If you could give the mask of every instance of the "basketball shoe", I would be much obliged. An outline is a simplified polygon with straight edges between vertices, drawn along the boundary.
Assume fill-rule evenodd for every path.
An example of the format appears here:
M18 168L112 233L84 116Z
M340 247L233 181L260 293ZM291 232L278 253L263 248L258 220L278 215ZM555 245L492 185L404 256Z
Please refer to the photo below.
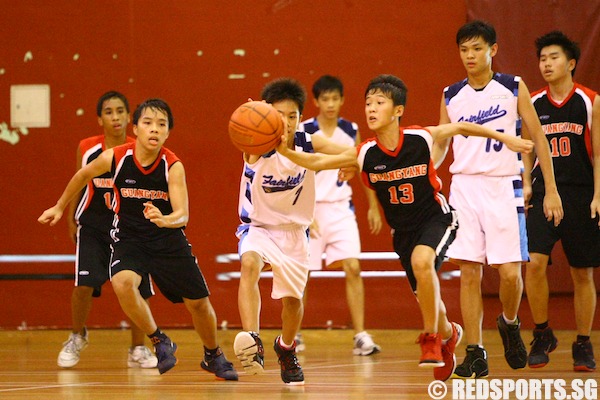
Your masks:
M129 348L128 359L127 364L129 368L156 368L158 361L157 357L153 354L149 348L145 346L137 346Z
M533 334L533 339L531 343L531 349L528 358L528 363L530 368L540 368L545 366L549 361L549 353L555 350L558 344L558 341L550 327L546 327L545 329L534 329Z
M585 341L578 341L573 343L572 348L572 354L574 361L574 371L583 372L594 372L596 369L596 363L594 358L593 349L592 345L589 339Z
M84 327L84 331L83 335L76 333L71 333L67 341L63 342L63 347L58 356L57 363L58 366L64 368L69 368L75 366L79 362L80 358L80 352L86 348L88 344L88 333L87 328Z
M177 358L175 357L175 353L177 349L177 345L171 341L169 337L162 332L159 336L155 336L150 338L151 342L153 343L155 352L158 360L157 366L160 373L161 374L165 373L174 367L177 363Z
M419 364L420 367L443 367L444 363L442 355L441 344L441 337L439 334L425 333L421 333L416 342L420 344L422 353Z
M201 363L201 368L207 371L215 374L218 379L225 380L238 381L238 375L234 368L232 363L227 360L220 347L218 347L215 356L208 356L205 349L205 354L204 359Z
M459 324L452 322L452 334L445 344L441 345L442 356L444 363L444 367L436 367L433 372L435 380L447 381L452 375L456 367L455 347L461 342L463 332L462 328Z
M353 354L355 355L366 356L370 355L375 354L381 351L380 346L374 343L370 334L365 331L359 333L354 336L354 343Z
M245 372L251 375L260 374L264 372L264 349L262 341L257 332L250 332L242 331L237 334L234 341L234 352L242 364Z
M281 377L284 383L290 385L304 385L304 377L302 369L298 362L296 355L296 344L295 340L291 349L284 349L280 344L280 335L274 340L274 349L278 356L278 360L281 370Z
M503 315L501 313L497 319L497 326L503 342L505 358L507 362L512 369L517 369L524 368L527 363L527 352L520 334L520 322L518 318L515 324L508 325L504 319Z
M485 378L489 376L488 367L487 354L486 350L478 345L468 345L466 348L466 355L462 363L456 367L451 378L470 379Z

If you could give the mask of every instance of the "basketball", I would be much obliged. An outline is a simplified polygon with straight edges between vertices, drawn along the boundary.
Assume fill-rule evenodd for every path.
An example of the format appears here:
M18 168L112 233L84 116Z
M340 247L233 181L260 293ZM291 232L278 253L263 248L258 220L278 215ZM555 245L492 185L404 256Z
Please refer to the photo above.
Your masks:
M246 153L256 155L261 155L273 150L278 144L284 128L284 124L280 114L274 107L267 103L259 101L250 101L238 107L231 115L228 129L230 138L234 145L240 150Z

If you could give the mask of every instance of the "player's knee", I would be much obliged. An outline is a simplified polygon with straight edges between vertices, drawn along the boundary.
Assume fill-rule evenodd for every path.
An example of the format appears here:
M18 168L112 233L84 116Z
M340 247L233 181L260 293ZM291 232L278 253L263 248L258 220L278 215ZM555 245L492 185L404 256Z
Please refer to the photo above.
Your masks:
M199 299L183 299L187 309L193 314L202 315L211 314L213 313L213 309L211 304L207 297Z
M255 257L250 256L248 257L242 257L241 262L240 271L243 278L247 279L249 278L254 279L258 279L262 266L260 261L261 260Z
M464 267L461 266L460 270L461 274L461 284L469 286L470 285L481 285L481 269L474 266L470 266Z
M510 270L505 270L500 273L500 285L519 286L522 281L522 277L520 269L508 269Z
M111 282L114 290L117 295L123 295L138 289L141 279L135 272L131 271L120 271L112 277Z
M594 282L593 268L571 268L571 274L574 285L587 285Z
M353 278L355 279L360 277L361 270L359 261L356 259L346 259L348 260L344 260L343 267L343 269L345 273L347 278Z

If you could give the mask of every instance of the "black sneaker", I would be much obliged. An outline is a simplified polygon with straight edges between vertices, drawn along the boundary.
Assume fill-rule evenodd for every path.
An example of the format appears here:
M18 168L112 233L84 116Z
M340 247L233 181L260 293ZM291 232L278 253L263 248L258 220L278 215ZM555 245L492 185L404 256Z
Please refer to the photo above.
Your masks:
M558 341L550 327L546 327L545 329L534 329L533 334L533 340L530 344L532 345L528 358L528 363L530 368L542 368L549 362L549 358L548 354L556 349Z
M209 359L205 356L204 360L201 363L201 368L207 371L215 374L218 379L236 381L238 380L238 375L233 367L232 363L227 360L220 347L219 347L215 356Z
M263 344L257 332L250 332L242 331L237 334L234 341L234 352L242 364L245 372L251 375L260 374L264 372L264 349Z
M462 363L456 367L452 375L452 378L467 379L488 378L488 368L487 353L485 349L477 345L468 345L466 349L466 356Z
M278 361L281 368L281 377L284 383L291 385L304 385L304 377L302 369L298 362L296 355L296 344L295 340L292 348L288 350L283 348L279 345L280 335L274 340L274 349L278 356Z
M596 363L594 359L593 348L591 343L589 339L583 342L574 342L572 346L572 354L574 361L574 371L583 372L594 372L596 369Z
M513 325L507 325L501 313L497 319L497 326L503 342L505 359L512 369L517 369L524 368L527 364L527 352L520 334L520 322L517 317L517 323Z
M177 349L177 345L170 340L170 338L163 334L164 337L154 337L150 338L154 346L154 350L158 360L157 367L161 375L174 367L177 363L177 358L175 357L175 353Z

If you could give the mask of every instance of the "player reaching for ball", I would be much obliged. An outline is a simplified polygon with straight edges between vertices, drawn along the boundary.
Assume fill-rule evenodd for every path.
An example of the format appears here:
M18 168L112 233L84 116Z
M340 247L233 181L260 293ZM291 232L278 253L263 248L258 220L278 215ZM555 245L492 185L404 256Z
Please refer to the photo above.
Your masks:
M423 367L433 367L435 380L447 380L452 374L456 364L454 351L462 336L462 327L448 320L444 303L441 298L439 281L437 273L443 262L445 251L454 238L458 227L455 211L450 207L441 191L442 185L431 159L431 152L434 141L442 140L457 134L488 137L504 142L513 151L530 152L533 146L532 142L491 130L475 124L465 122L422 128L418 127L402 128L399 124L404 111L407 88L401 79L391 75L380 75L370 82L365 93L365 111L368 125L377 135L340 155L306 154L281 145L276 150L297 164L315 170L354 167L358 166L365 183L375 191L388 223L392 228L394 249L399 256L421 310L424 328L418 339L422 353L419 365Z
M123 310L132 321L147 334L154 346L158 361L158 370L162 375L177 364L175 353L177 346L158 328L148 305L140 294L139 288L143 277L149 274L164 295L173 303L184 303L192 316L193 324L204 345L204 356L200 366L223 380L238 380L238 375L231 363L227 361L217 341L215 312L208 298L209 292L190 245L183 231L189 219L187 184L183 164L175 154L163 146L173 126L173 116L167 103L160 99L149 99L138 106L133 115L135 142L107 149L91 162L82 167L71 179L55 206L46 210L38 219L39 223L54 225L58 222L69 202L95 177L107 173L111 174L114 191L113 207L116 215L111 233L113 240L110 267L111 282Z
M314 172L296 164L273 150L265 154L255 155L243 152L244 164L240 185L239 212L241 223L237 231L241 264L241 274L238 296L238 304L243 330L235 338L234 349L247 374L263 373L264 359L264 349L259 335L261 299L259 288L260 271L270 268L273 272L271 297L282 301L282 332L275 340L274 349L278 356L283 383L301 386L304 382L303 371L297 360L295 349L295 336L300 327L303 315L302 299L309 272L308 237L308 227L312 221L315 202ZM282 77L269 83L262 90L262 99L271 104L283 118L287 126L286 142L282 145L300 152L310 152L317 151L330 154L336 154L349 149L321 137L313 137L303 132L297 132L306 98L305 90L297 80Z

